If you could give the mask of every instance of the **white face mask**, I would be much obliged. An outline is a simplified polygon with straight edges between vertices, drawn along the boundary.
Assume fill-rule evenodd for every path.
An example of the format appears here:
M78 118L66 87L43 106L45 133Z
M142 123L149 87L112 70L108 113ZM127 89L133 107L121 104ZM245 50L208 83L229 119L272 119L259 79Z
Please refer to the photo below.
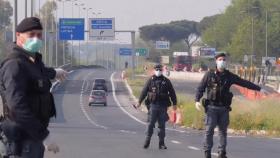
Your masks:
M162 75L162 71L156 70L155 71L155 76L159 77L160 76Z
M227 65L226 66L226 61L221 60L217 60L219 61L216 61L217 67L219 69L225 69Z

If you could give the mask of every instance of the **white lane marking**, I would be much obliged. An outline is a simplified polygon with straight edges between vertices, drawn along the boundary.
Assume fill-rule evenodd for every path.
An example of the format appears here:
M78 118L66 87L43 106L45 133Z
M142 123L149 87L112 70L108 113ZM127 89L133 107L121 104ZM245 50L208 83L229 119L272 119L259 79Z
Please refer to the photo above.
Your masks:
M104 129L108 129L107 127L97 124L96 122L91 119L86 110L85 107L86 106L83 102L83 98L84 88L86 80L92 73L91 73L87 75L84 80L83 83L81 90L80 99L80 107L84 115L89 122L93 125L97 127L103 128Z
M115 101L116 102L118 107L126 114L133 119L141 124L146 125L147 123L140 120L131 114L122 107L116 96L115 89L116 91L115 86L113 80L114 80L113 77L114 76L116 72L115 72L113 73L112 73L110 78L112 87L113 97Z
M56 81L55 81L52 85L50 89L50 92L52 92L54 87L60 82Z
M147 125L147 123L140 120L136 117L131 114L126 110L121 105L118 99L117 99L115 91L114 79L113 75L114 76L116 72L115 72L113 73L112 73L110 78L112 87L113 95L113 97L119 108L126 114L133 119L141 124L146 125ZM177 129L167 128L166 129L166 130L179 132L182 133L186 133L186 131ZM131 94L132 91L130 87L126 84L126 88L127 87L129 91L131 96L133 96L133 97L135 101L135 96Z
M199 151L202 150L198 148L193 146L188 146L189 149Z
M270 139L276 140L280 140L280 138L272 138Z
M136 134L136 132L134 131L123 130L119 130L120 132L125 133L132 134Z
M246 136L228 136L228 138L246 138Z
M180 142L175 140L171 140L172 143L177 144L183 144Z
M55 81L52 85L50 89L50 92L52 92L54 87L61 82L57 81L59 80ZM71 71L67 73L70 74L74 72L74 70L71 70Z
M218 157L218 153L210 153L213 155L217 157Z

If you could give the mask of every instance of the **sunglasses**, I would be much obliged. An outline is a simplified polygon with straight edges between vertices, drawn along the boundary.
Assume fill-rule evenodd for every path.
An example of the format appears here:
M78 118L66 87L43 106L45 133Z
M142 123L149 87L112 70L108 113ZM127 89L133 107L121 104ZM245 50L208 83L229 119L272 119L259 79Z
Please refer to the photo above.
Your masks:
M154 70L158 71L162 71L162 69L155 68L157 69Z

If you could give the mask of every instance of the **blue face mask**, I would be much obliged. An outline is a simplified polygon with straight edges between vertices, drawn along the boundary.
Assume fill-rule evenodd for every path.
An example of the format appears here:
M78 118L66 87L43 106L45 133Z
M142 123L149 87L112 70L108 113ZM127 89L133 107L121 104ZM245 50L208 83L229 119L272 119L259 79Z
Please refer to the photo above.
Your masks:
M24 49L30 52L34 53L39 52L40 48L41 50L42 44L42 40L39 39L35 37L36 38L28 38L26 41L23 45L23 49Z

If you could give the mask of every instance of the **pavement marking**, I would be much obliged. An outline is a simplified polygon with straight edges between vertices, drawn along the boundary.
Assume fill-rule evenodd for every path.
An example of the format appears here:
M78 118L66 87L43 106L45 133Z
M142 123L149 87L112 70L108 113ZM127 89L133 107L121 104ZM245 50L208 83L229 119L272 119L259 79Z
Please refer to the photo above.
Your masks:
M228 136L228 138L246 138L246 136Z
M218 157L218 153L210 153L213 155Z
M136 134L136 132L134 131L123 130L119 130L120 132L125 133L132 134Z
M175 140L171 140L172 143L177 144L183 144L180 142Z
M113 77L116 73L115 71L114 73L112 73L110 78L112 87L113 97L115 101L116 102L118 107L126 114L133 119L141 124L146 125L147 123L140 120L131 114L122 107L118 99L117 100L115 89L116 91L113 81L114 80Z
M188 146L189 149L199 151L202 150L198 148L193 146Z
M272 138L270 139L276 140L280 140L280 138Z
M97 127L103 128L104 129L108 129L107 127L97 124L96 122L91 119L87 112L85 108L85 106L83 102L84 87L85 85L86 79L93 73L89 73L84 79L81 90L80 99L80 107L84 115L89 122L93 125Z
M113 97L118 106L123 112L136 121L144 125L147 125L147 123L142 121L133 115L131 114L126 110L121 105L119 101L116 96L115 90L114 79L114 75L117 73L115 72L113 73L112 73L110 78L112 87ZM182 130L171 128L166 128L166 130L179 132L182 133L188 133L184 130ZM126 84L126 86L128 89L130 94L134 100L136 100L135 96L132 93L132 91L130 87Z

